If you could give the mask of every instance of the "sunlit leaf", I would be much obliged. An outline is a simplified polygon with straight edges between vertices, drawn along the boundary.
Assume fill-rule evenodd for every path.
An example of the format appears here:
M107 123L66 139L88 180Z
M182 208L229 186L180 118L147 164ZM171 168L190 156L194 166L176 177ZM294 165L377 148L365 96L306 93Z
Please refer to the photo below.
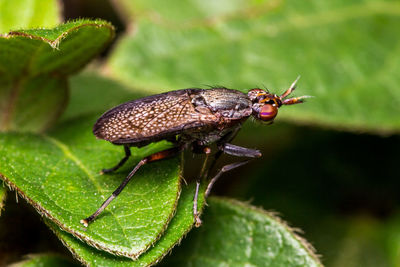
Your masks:
M97 116L86 116L67 121L59 126L48 135L9 133L0 134L0 172L4 181L17 191L43 215L49 218L62 228L94 246L113 253L134 258L146 250L162 235L175 211L180 191L179 164L179 157L158 162L142 167L119 197L115 199L102 215L86 229L78 222L95 211L105 199L114 191L137 162L143 157L170 146L163 142L148 146L141 149L132 148L132 159L120 170L110 175L99 175L101 168L114 166L124 155L123 149L101 140L96 140L90 130Z
M116 266L147 266L158 262L176 245L180 242L183 237L193 226L194 221L192 208L193 204L194 186L187 187L185 186L180 197L175 216L171 221L168 227L158 242L146 252L139 257L135 262L130 259L114 256L104 252L95 249L81 242L69 234L63 231L53 223L47 220L45 221L53 231L62 241L78 260L87 265ZM203 203L203 194L200 194L199 205L201 207Z

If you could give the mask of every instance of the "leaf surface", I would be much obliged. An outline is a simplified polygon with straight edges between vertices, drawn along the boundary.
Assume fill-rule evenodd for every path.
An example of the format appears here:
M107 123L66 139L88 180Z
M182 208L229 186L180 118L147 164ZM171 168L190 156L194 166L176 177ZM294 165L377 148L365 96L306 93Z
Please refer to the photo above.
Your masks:
M135 18L135 31L121 40L110 58L108 67L113 76L124 82L149 91L157 92L183 88L220 85L245 91L249 88L266 87L279 94L285 90L298 75L302 76L295 95L310 95L315 97L302 106L281 108L280 117L299 123L324 125L337 128L387 133L400 132L400 92L397 88L399 83L400 55L398 44L400 40L400 5L398 1L376 1L360 0L325 2L315 0L302 3L295 0L283 1L200 1L192 0L161 5L156 1L129 1L119 0L120 5L129 17Z
M68 99L68 76L79 70L103 50L114 37L114 29L112 25L106 22L98 20L78 20L63 24L51 29L35 29L14 31L0 36L0 131L27 131L40 132L49 127L60 115L65 109Z
M93 223L86 229L78 222L94 212L100 205L119 185L136 163L143 157L171 146L164 141L140 149L132 147L132 157L123 167L114 174L101 176L99 172L102 168L114 166L124 155L123 148L101 140L96 140L90 131L98 115L75 118L58 125L49 135L42 135L18 133L0 133L0 173L4 181L16 190L42 214L54 221L60 227L91 244L109 252L134 258L150 247L163 233L175 211L180 191L179 164L179 157L150 164L142 167L125 189Z
M164 262L166 266L308 266L322 266L319 260L315 255L310 245L282 221L272 214L238 201L212 197L208 200L209 205L204 215L204 225L189 236L171 257Z
M179 243L185 234L189 232L192 227L194 222L192 209L193 205L194 185L189 186L184 186L177 208L176 213L165 232L158 242L146 252L139 257L136 261L132 261L131 259L119 257L100 251L81 242L66 232L62 230L56 225L47 219L46 222L52 230L62 241L76 258L86 265L109 266L147 266L152 265L160 261L175 245ZM199 207L202 207L204 202L203 198L204 187L199 196Z
M170 266L243 266L247 265L254 266L321 266L318 259L305 241L300 238L285 224L274 216L266 212L236 201L214 198L210 198L208 206L204 215L202 227L191 232L180 247L173 251L171 256L161 263ZM190 227L193 222L192 217L187 217L185 224L182 216L183 212L182 205L186 206L186 214L190 214L193 189L184 190L176 214L165 234L153 248L144 254L136 261L111 256L87 246L67 233L62 231L52 223L49 224L51 228L79 260L86 264L95 264L103 266L145 266L156 262L152 260L157 252L172 240L179 240L182 233L173 237L173 233L178 229L182 230L182 223Z

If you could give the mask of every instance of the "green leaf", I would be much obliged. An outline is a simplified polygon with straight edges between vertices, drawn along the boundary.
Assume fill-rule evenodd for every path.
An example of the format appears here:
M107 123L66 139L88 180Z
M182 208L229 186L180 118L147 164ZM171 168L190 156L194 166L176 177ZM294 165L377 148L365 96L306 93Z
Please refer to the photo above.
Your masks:
M5 0L0 0L0 33L5 33L11 30L15 30L23 28L52 27L61 21L61 10L60 1L52 0L15 0L11 1Z
M78 266L69 259L66 259L66 258L59 255L53 254L34 254L32 255L28 255L26 260L9 265L9 267L51 267L55 266L60 267L65 267Z
M171 266L308 266L322 266L310 245L282 221L272 214L265 211L248 205L238 201L212 197L208 200L209 205L204 215L204 225L189 236L171 257L166 259L166 265Z
M69 75L81 69L92 59L101 52L114 36L114 29L112 25L106 22L98 20L78 20L60 25L52 29L38 29L14 31L0 36L0 131L16 130L21 131L42 131L50 126L60 115L64 111L68 98L68 86L67 79Z
M245 265L258 266L321 266L321 264L308 244L294 233L288 226L279 219L267 212L236 201L216 198L210 198L208 207L204 215L202 227L190 233L183 243L171 256L166 259L167 266L241 266ZM173 240L178 241L183 233L182 225L186 225L188 232L193 222L191 211L193 188L183 190L175 218L174 217L164 235L154 247L144 254L136 261L132 262L128 259L116 257L89 247L50 222L49 226L78 259L87 265L116 266L145 266L155 263L156 254L161 252L165 255L168 249L162 252L160 248L166 247ZM186 221L182 220L185 213Z
M124 155L123 148L109 143L103 140L96 140L91 131L97 116L86 116L69 120L58 126L49 135L14 133L0 134L0 171L3 181L17 191L43 215L51 219L64 230L70 232L94 246L113 253L134 258L149 248L163 233L175 211L180 190L180 173L178 157L143 166L124 190L110 205L97 220L86 229L78 222L94 212L101 204L119 185L136 163L143 157L171 146L164 141L141 148L132 148L132 159L113 175L100 175L99 172L102 168L114 166Z
M119 1L127 14L135 17L135 32L123 38L116 47L109 62L109 68L112 75L127 84L154 92L209 85L222 85L232 88L246 89L266 86L278 94L285 90L298 75L302 75L296 94L316 96L302 106L281 108L280 117L300 123L326 125L330 127L367 130L377 132L399 132L400 128L400 90L396 89L399 83L400 56L398 44L400 40L400 5L398 1L365 1L361 0L320 2L316 0L304 2L294 0L282 1L190 1L162 4L156 1Z
M184 186L177 208L176 213L163 235L157 243L146 252L139 257L135 262L130 259L114 256L86 245L71 235L62 230L49 220L45 220L54 233L58 236L76 258L86 265L109 266L146 266L154 264L160 261L175 245L179 243L184 235L189 232L192 227L194 222L193 215L193 205L194 185L190 186ZM199 196L199 207L202 207L204 202L204 189Z

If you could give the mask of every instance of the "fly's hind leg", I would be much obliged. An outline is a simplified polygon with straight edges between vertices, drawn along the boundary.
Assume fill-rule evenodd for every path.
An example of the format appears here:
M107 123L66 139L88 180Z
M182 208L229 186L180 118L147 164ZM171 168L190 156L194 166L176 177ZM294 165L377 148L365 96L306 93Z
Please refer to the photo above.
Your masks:
M86 218L79 221L86 227L98 217L101 213L110 203L114 199L119 195L140 167L148 163L156 161L170 157L175 155L181 151L183 147L174 147L169 149L158 152L144 158L140 161L128 175L119 186L103 203L93 214Z
M220 149L218 155L215 159L212 165L213 167L215 164L217 158L223 153L234 156L250 158L257 158L262 156L261 152L258 150L242 147L235 145L227 143L225 143L221 145L220 144L219 149ZM223 166L212 179L210 179L205 193L205 197L208 197L210 193L213 186L220 176L225 173L246 164L251 160L245 160L247 161L243 161L237 162Z
M125 145L124 148L125 154L124 158L122 158L118 164L111 168L107 169L102 169L100 173L103 174L110 173L115 171L121 167L122 167L124 163L128 160L131 155L131 152L129 146Z
M245 161L237 162L223 166L212 179L211 178L208 184L207 187L205 194L206 199L209 195L214 184L223 173L230 171L234 169L243 165L247 164L250 160Z
M216 163L220 156L224 153L235 156L253 158L257 158L263 156L259 150L251 149L234 145L227 143L227 141L232 140L236 134L237 130L225 136L222 142L218 145L219 149L214 156L214 158L209 167L207 169L207 163L211 150L209 147L205 147L203 152L206 154L200 174L196 181L196 189L194 198L193 209L193 213L195 221L195 226L197 227L201 226L202 222L198 210L198 195L202 179L208 178L208 172L213 169ZM214 184L222 174L245 164L250 161L245 161L241 162L238 162L224 166L209 182L205 194L205 199L210 193L211 189Z

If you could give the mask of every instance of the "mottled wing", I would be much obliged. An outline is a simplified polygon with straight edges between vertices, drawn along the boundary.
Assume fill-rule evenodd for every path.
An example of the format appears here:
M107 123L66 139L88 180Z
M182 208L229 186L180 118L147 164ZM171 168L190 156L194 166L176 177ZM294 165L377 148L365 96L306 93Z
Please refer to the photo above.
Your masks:
M147 97L131 101L120 105L108 111L100 117L94 126L93 131L96 137L118 144L144 144L160 140L181 133L183 130L195 127L200 127L208 123L212 123L217 121L215 115L210 112L202 113L197 112L191 102L189 93L197 89L185 89Z

